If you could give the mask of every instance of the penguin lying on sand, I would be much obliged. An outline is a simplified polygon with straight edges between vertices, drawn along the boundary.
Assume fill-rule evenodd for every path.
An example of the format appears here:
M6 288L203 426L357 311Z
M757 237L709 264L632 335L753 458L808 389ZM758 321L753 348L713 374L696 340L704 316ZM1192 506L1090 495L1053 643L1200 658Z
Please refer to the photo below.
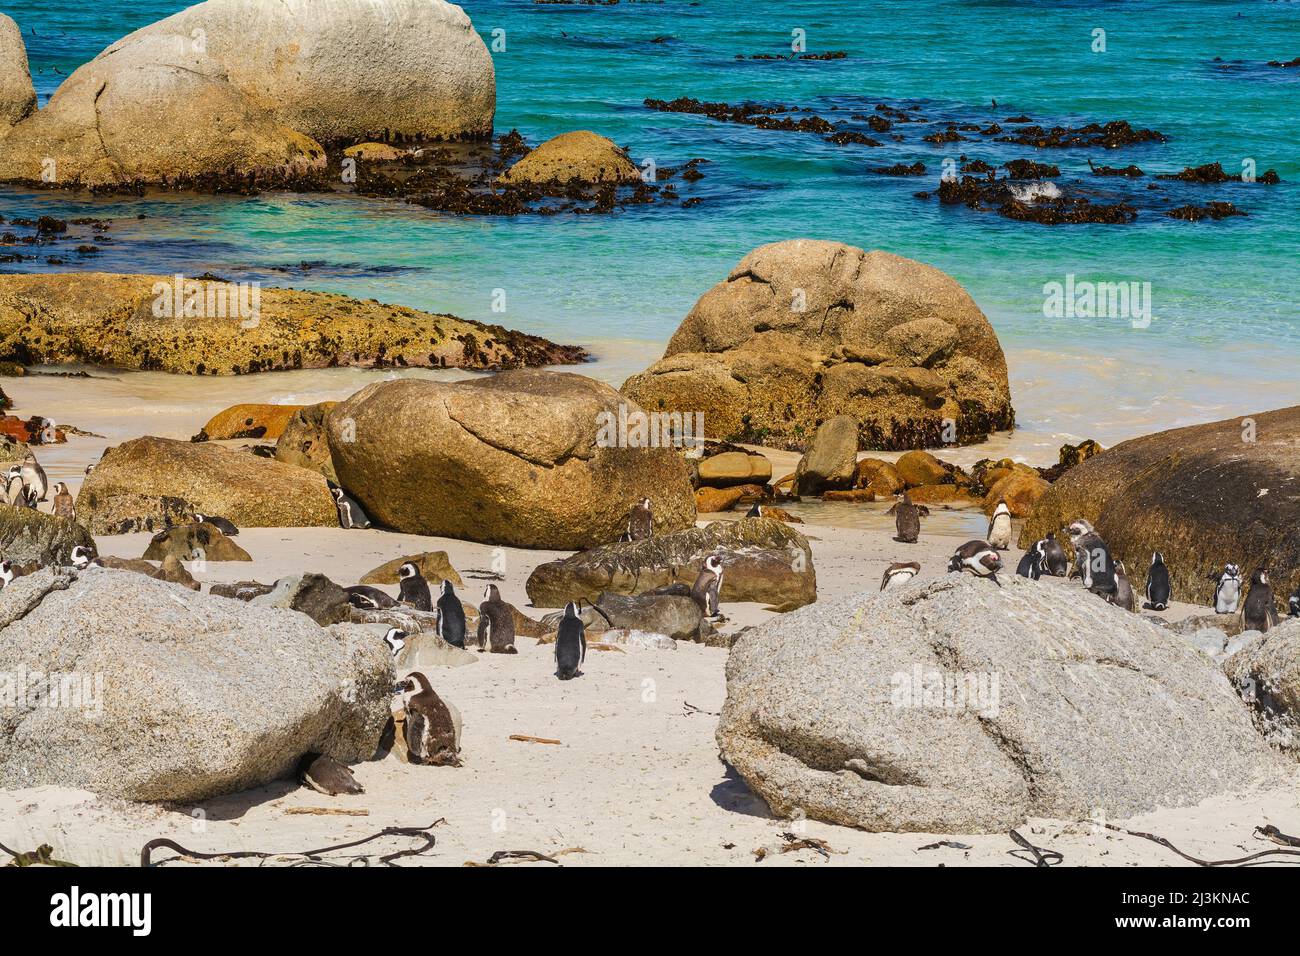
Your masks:
M578 615L577 605L572 601L567 603L557 631L554 654L556 666L556 676L561 680L569 680L581 674L581 667L585 660L586 641L585 636L585 624Z
M399 602L383 591L376 587L365 585L356 585L343 588L348 596L348 601L352 606L362 610L383 609L390 609L399 607Z
M916 562L907 562L905 563L893 563L886 568L882 577L880 591L884 591L901 586L914 578L920 572L920 564Z
M326 795L361 794L365 792L363 787L357 782L351 770L345 765L330 757L313 752L309 752L302 757L298 765L297 772L298 779L304 786Z
M1000 587L1000 583L996 577L996 572L1002 569L1002 560L995 550L984 540L972 540L962 545L954 554L949 563L949 572L969 572L979 577L987 577Z

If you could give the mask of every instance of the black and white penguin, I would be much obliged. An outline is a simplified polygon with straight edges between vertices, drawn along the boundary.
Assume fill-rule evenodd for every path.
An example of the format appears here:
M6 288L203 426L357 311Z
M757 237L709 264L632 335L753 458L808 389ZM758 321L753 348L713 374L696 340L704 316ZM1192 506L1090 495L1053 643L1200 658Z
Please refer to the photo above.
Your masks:
M404 562L398 570L400 600L420 611L432 611L432 600L429 585L417 566L412 562Z
M1232 614L1237 613L1242 583L1239 566L1228 562L1221 573L1211 573L1210 580L1217 580L1214 596L1214 607L1217 614Z
M52 513L57 516L75 520L75 502L65 483L60 481L55 484L54 489L55 494L52 500Z
M485 589L483 602L479 606L479 616L476 637L476 643L479 651L487 650L493 653L517 654L514 643L515 639L515 624L513 612L509 604L503 601L496 584L488 584Z
M1264 632L1279 622L1268 574L1267 568L1261 567L1252 576L1250 589L1242 606L1242 629Z
M653 534L653 518L651 508L651 499L644 498L630 509L627 525L627 540L634 541L649 539Z
M914 504L906 491L896 496L896 502L886 514L895 514L897 535L894 540L903 543L916 543L919 537L920 525L920 518L924 515L928 515L928 509Z
M1114 560L1104 539L1092 529L1092 524L1080 518L1069 526L1069 531L1076 555L1076 571L1082 579L1085 588L1109 600L1114 600L1117 586Z
M364 610L379 610L399 607L399 602L380 589L369 585L356 585L343 588L348 596L349 603L354 607Z
M37 502L46 500L48 489L48 480L44 470L37 460L34 453L28 452L22 462L20 472L24 485L28 490L29 494L34 491Z
M456 595L451 580L443 580L441 592L436 604L438 613L437 632L441 639L456 647L464 647L466 634L466 620L463 606Z
M1017 566L1016 575L1034 580L1039 580L1043 573L1044 561L1040 546L1044 543L1040 540L1024 553Z
M1162 611L1167 609L1171 596L1171 584L1168 570L1161 552L1153 552L1147 580L1145 609L1158 610Z
M1131 612L1135 612L1136 608L1134 594L1127 576L1123 562L1115 559L1114 566L1115 590L1109 594L1104 595L1108 601Z
M755 501L748 511L746 513L744 517L749 518L758 518L762 517L762 510L759 502Z
M995 574L1002 569L1002 561L996 550L983 540L972 540L960 546L949 561L949 572L969 572L979 577L987 577L1000 587L1000 583Z
M5 491L5 501L10 505L16 507L28 507L30 503L28 491L18 470L19 466L15 466L8 475Z
M85 546L77 545L72 550L70 554L70 563L73 568L79 570L84 570L93 565L98 566L103 566L103 562L97 557L91 549Z
M1042 555L1041 572L1050 576L1065 577L1069 569L1069 560L1064 549L1055 536L1054 532L1048 532L1045 537L1037 543L1036 547Z
M566 606L558 627L554 652L556 667L556 676L561 680L569 680L581 674L581 667L585 660L586 641L585 636L585 625L579 616L576 604L570 601Z
M358 503L344 492L342 488L336 486L331 488L331 493L335 500L340 526L345 529L365 529L371 526L370 520Z
M905 584L917 575L920 570L920 564L916 562L907 562L905 563L893 563L886 568L882 577L880 591L885 591Z
M11 561L6 559L0 562L0 590L11 584L15 577L15 573Z
M343 794L361 794L365 792L348 767L333 758L310 751L302 757L298 765L297 772L298 779L303 785L323 794L333 796Z
M384 640L391 652L391 656L395 659L405 647L406 643L407 633L396 627L390 627L384 636Z
M404 734L410 763L440 766L460 766L456 743L455 726L450 709L433 690L426 676L420 672L413 672L397 684L395 690L402 695L405 709Z
M196 523L206 523L211 525L216 528L224 535L228 537L232 537L239 534L239 529L233 522L228 519L223 517L203 514L196 512L192 516Z
M1288 602L1289 617L1300 617L1300 585L1290 596Z
M691 588L691 595L707 617L717 617L719 613L720 592L724 574L720 555L714 554L705 559L703 566Z
M1009 550L1011 545L1012 530L1011 513L1009 508L1004 500L1000 499L989 521L986 538L990 545L996 550Z

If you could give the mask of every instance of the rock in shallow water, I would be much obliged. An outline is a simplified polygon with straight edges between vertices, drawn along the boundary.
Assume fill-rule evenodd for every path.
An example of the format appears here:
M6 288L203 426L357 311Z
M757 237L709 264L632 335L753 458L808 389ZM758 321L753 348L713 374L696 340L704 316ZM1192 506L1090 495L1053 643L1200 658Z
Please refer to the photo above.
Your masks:
M1182 638L1081 592L1010 576L1001 588L966 576L952 576L930 584L819 603L746 632L732 649L727 666L727 696L716 736L724 758L775 811L878 831L993 832L1020 825L1030 815L1074 820L1097 812L1116 819L1156 807L1185 805L1248 784L1279 767L1223 674Z
M96 568L83 573L44 570L20 579L0 593L0 674L69 674L80 698L60 697L61 707L30 696L0 710L0 787L63 786L141 801L195 801L256 786L290 774L305 751L321 752L345 763L372 758L388 718L393 669L384 643L369 629L344 624L322 630L305 615L207 596L137 574Z

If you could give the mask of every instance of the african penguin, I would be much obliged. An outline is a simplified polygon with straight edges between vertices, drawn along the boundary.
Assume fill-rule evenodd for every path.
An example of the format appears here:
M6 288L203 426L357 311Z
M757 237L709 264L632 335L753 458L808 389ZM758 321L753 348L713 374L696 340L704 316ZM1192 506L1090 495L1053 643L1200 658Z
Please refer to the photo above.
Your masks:
M1252 576L1250 589L1241 610L1243 629L1264 632L1279 622L1271 589L1267 568L1261 567Z
M196 512L193 515L194 521L198 523L206 523L211 525L216 528L224 535L228 537L232 537L239 534L239 529L233 522L228 519L223 517L203 514Z
M1068 571L1069 562L1063 547L1056 538L1054 532L1049 532L1036 545L1042 556L1041 569L1042 573L1058 577L1065 577Z
M79 570L84 570L92 565L103 566L103 562L95 555L91 549L85 546L78 545L73 548L70 555L70 562L73 568Z
M356 585L343 588L348 596L349 603L354 607L364 610L391 609L399 606L399 602L394 599L388 594L376 587L365 585Z
M1041 541L1034 544L1029 550L1024 553L1017 566L1016 575L1034 580L1039 580L1043 572L1043 557L1040 547Z
M631 508L628 516L627 529L628 540L635 541L649 539L653 534L653 520L651 508L651 499L644 498Z
M8 504L17 507L26 507L29 501L26 487L23 482L21 475L12 470L7 480L5 492L5 499Z
M1000 587L996 574L1002 567L1001 558L988 542L981 540L972 540L960 546L949 561L949 572L960 572L967 571L979 577L987 577Z
M1290 595L1288 602L1289 617L1300 617L1300 586Z
M496 584L487 584L484 593L484 600L479 606L479 615L476 638L477 647L481 651L488 650L493 653L517 654L514 644L515 636L515 622L511 606L502 600Z
M398 570L400 600L421 611L432 611L432 600L429 585L414 562L404 562Z
M1233 614L1237 612L1242 582L1239 566L1231 563L1226 563L1221 574L1211 573L1210 580L1217 580L1214 596L1214 604L1215 612L1221 614Z
M885 591L905 584L918 574L920 570L920 564L916 562L892 563L885 570L882 578L880 590Z
M413 672L396 685L395 691L402 695L405 709L404 734L410 763L440 766L460 766L455 737L455 725L450 709L433 690L426 676L420 672Z
M1171 586L1169 573L1162 554L1156 550L1152 555L1146 586L1146 602L1143 608L1162 611L1167 609L1171 596Z
M758 518L762 517L762 510L759 502L755 501L751 507L746 513L744 517L751 518Z
M0 590L8 586L15 579L15 574L10 560L0 561Z
M1131 612L1135 612L1135 599L1123 562L1115 559L1114 564L1115 590L1109 594L1105 595L1108 601Z
M691 589L691 595L707 617L715 617L719 615L720 592L724 574L720 556L715 554L707 557Z
M396 627L390 627L384 636L384 640L390 650L391 654L395 660L404 648L406 643L407 633Z
M457 647L464 647L466 634L466 621L464 608L456 595L451 580L443 580L437 604L438 617L437 622L437 635L447 643Z
M1090 523L1082 519L1071 523L1069 530L1076 554L1076 569L1086 589L1110 600L1115 596L1117 585L1114 560L1105 541L1093 529Z
M55 494L52 503L52 513L57 516L71 519L75 519L75 501L64 482L57 482L54 487Z
M989 521L986 538L992 547L997 550L1010 550L1012 534L1011 512L1005 501L1000 499Z
M330 757L313 752L309 752L302 757L298 765L297 772L298 779L303 785L323 794L332 796L342 794L360 794L365 792L363 787L357 782L351 770L345 765Z
M920 519L923 513L929 514L927 510L912 503L909 494L905 491L896 497L896 502L889 512L895 515L897 534L895 540L902 543L916 543L919 537L920 525Z
M30 492L35 491L36 502L47 500L48 480L45 472L33 453L28 452L22 463L20 472L24 485Z
M568 602L558 627L554 653L557 677L561 680L569 680L579 675L581 666L585 660L586 643L585 636L585 624L578 615L577 607L574 602Z
M371 526L370 520L358 503L344 492L342 488L336 486L330 489L335 501L340 525L343 529L365 529Z

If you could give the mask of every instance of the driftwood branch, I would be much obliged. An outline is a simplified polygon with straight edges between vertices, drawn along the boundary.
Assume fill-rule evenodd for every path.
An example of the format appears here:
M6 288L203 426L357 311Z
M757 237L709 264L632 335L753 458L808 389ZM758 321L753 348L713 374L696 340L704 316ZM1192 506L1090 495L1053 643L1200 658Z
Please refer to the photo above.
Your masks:
M280 857L303 857L315 864L332 865L318 858L325 854L363 845L388 836L420 838L424 841L423 845L378 857L380 863L387 864L399 858L421 854L434 847L435 839L430 830L446 821L441 818L424 827L388 827L367 837L357 840L312 850L280 852L248 851L231 851L212 853L204 853L188 849L169 839L160 838L147 842L141 850L141 867L152 866L151 854L158 849L171 849L183 856L203 860L258 859L264 860Z

